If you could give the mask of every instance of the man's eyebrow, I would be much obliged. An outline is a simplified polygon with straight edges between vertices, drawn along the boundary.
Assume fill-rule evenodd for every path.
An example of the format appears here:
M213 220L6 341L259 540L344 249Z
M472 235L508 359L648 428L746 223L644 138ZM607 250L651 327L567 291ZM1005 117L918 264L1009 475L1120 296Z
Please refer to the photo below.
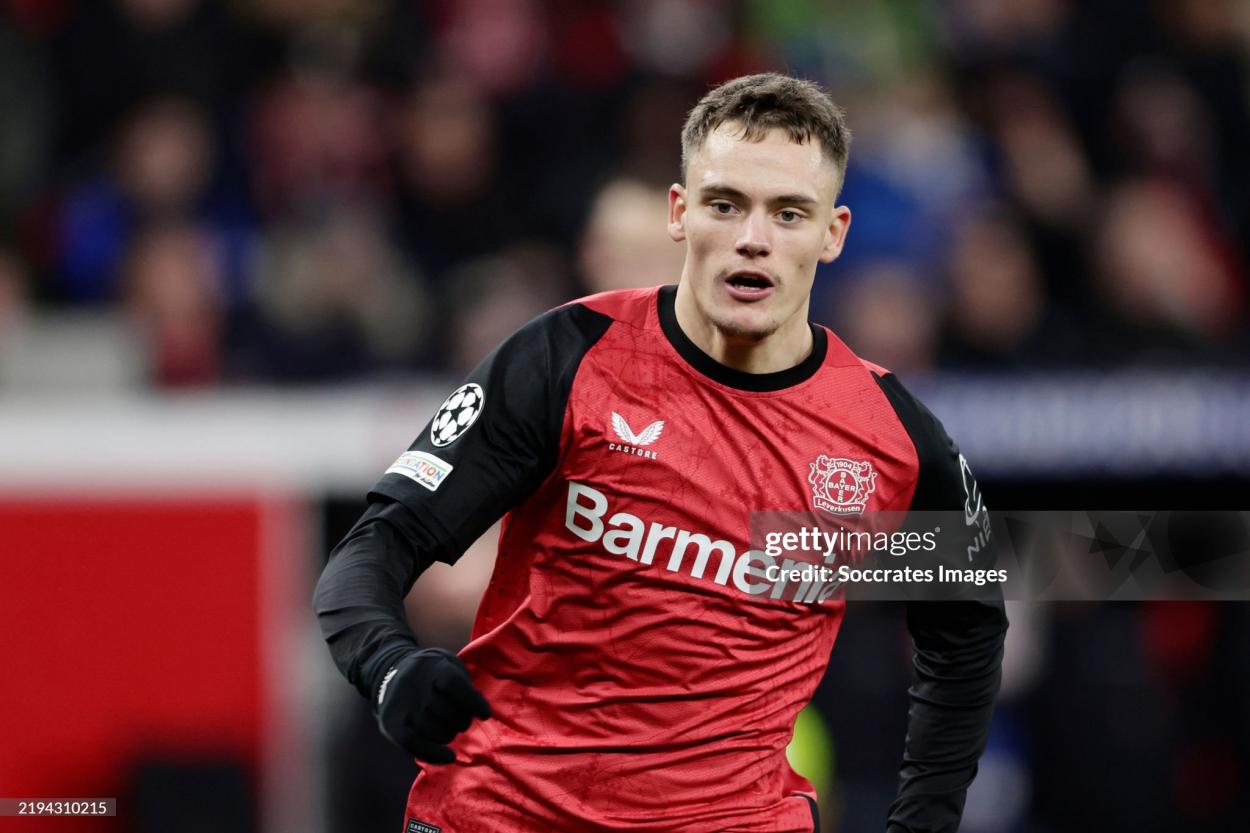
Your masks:
M701 197L705 199L720 197L740 201L749 201L749 197L743 192L731 186L713 184L700 187L699 192ZM818 204L817 200L809 196L800 194L781 194L769 198L768 203L775 205L783 205L814 206Z

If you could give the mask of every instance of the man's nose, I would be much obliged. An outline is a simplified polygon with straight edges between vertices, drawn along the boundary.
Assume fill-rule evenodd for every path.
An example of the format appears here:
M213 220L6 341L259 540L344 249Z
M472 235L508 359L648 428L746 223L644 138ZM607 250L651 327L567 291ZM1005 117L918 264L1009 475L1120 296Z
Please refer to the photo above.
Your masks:
M771 230L769 226L767 217L752 212L747 214L741 228L736 248L740 255L752 257L758 257L766 255L771 251Z

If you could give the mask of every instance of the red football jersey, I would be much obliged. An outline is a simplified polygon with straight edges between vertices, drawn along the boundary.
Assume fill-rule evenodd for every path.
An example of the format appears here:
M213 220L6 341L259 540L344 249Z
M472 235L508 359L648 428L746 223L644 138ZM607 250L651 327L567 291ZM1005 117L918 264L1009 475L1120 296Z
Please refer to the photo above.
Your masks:
M462 659L494 712L455 739L456 762L422 769L408 799L408 831L759 831L796 833L813 830L814 788L790 769L785 752L797 717L821 680L844 613L844 603L829 589L768 580L778 560L748 543L753 510L844 513L912 509L925 459L916 430L903 424L920 418L885 371L859 359L830 332L813 324L814 349L801 365L775 374L747 374L719 365L690 342L675 322L674 287L606 293L563 306L532 322L492 354L440 409L425 431L375 488L372 497L400 502L418 517L442 560L451 561L506 509L496 564ZM924 487L962 507L971 492L950 447L936 450L933 464L952 470Z

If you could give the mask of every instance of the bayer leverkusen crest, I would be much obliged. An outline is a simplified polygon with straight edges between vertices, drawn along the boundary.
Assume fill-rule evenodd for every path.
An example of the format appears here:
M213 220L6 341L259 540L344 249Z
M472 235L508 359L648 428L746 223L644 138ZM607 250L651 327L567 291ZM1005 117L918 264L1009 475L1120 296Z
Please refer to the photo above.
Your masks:
M865 510L869 496L874 492L877 474L868 460L860 462L822 455L810 465L809 483L813 486L813 503L815 507L836 515L860 514Z

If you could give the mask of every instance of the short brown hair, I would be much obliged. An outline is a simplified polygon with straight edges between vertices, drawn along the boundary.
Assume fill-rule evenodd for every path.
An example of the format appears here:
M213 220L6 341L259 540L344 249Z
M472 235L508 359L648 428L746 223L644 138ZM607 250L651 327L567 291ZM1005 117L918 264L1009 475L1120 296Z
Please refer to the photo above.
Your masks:
M820 142L824 152L835 164L840 175L845 171L851 138L843 110L835 104L826 90L817 83L776 73L768 73L735 78L711 90L691 110L682 129L682 180L686 177L689 160L711 133L724 123L741 123L743 140L761 141L772 128L784 129L792 141L802 144L814 139Z

